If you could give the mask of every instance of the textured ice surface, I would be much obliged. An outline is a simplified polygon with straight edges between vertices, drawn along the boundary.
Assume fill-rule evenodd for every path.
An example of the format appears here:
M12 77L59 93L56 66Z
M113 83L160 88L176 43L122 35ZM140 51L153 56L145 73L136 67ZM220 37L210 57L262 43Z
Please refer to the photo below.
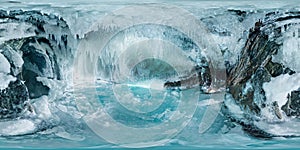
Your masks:
M0 28L6 30L2 30L1 33L0 39L0 43L4 43L3 42L11 39L15 39L20 38L33 36L36 34L33 31L32 26L29 25L25 23L6 23L4 24L0 24ZM0 19L0 22L4 22L4 21Z

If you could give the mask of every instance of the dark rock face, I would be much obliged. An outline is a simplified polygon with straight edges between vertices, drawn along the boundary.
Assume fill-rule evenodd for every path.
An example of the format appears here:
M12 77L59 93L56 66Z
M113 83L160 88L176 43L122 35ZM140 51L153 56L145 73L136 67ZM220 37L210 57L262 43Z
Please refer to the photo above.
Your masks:
M44 95L48 95L50 88L46 86L43 85L42 82L38 81L37 80L38 75L34 72L30 70L25 70L22 72L22 76L25 81L26 81L25 84L28 89L30 92L30 98L36 98L40 97Z
M281 109L285 112L287 116L293 116L300 117L300 91L293 91L287 96L288 100L287 103L284 105L283 105Z
M240 59L239 59L234 67L230 71L228 75L227 83L227 87L229 90L229 92L240 106L244 109L255 114L259 114L260 110L258 104L254 100L254 91L252 90L248 91L244 94L243 90L246 86L246 82L257 83L254 78L250 78L255 74L259 75L264 80L270 80L270 78L259 70L261 68L263 69L271 60L271 55L275 53L278 48L278 46L275 42L269 41L268 35L260 31L261 25L262 27L262 22L258 21L255 25L254 29L250 31L249 37L245 45L245 46L240 55Z
M37 98L42 96L43 95L48 95L49 91L49 87L45 86L39 81L37 81L36 77L46 77L52 79L60 79L60 73L56 59L56 55L53 55L53 50L48 40L43 38L28 38L23 44L21 48L19 49L23 51L23 57L24 63L22 73L22 78L26 81L25 84L27 86L30 93L30 98Z
M29 100L29 96L27 88L21 81L17 79L15 82L10 82L9 86L5 89L0 91L0 119L4 119L15 118L19 116L22 113L26 106Z
M290 95L288 95L288 102L281 108L279 108L277 101L271 103L267 103L264 89L262 88L264 83L271 81L271 78L284 74L292 75L296 72L282 64L272 61L272 56L277 54L282 44L281 38L284 33L283 28L286 30L287 26L291 26L295 24L284 24L278 27L275 24L280 21L299 18L300 12L286 12L282 14L278 12L267 14L265 20L256 22L254 28L250 29L248 39L240 54L239 59L228 71L227 85L228 95L231 95L235 102L244 113L244 120L236 119L232 119L245 127L244 129L252 135L258 137L266 137L275 136L262 131L253 124L253 121L261 117L261 110L266 107L269 108L278 119L282 119L282 114L280 110L282 110L289 116L299 116L300 108L299 110L300 98L299 100L300 92L298 91L292 91ZM229 116L234 118L233 116Z
M211 84L212 80L209 67L207 66L195 66L194 70L195 74L193 74L178 81L167 81L164 85L164 87L169 88L169 89L183 87L185 88L200 87L201 91L203 89L207 89ZM202 91L205 92L207 91Z

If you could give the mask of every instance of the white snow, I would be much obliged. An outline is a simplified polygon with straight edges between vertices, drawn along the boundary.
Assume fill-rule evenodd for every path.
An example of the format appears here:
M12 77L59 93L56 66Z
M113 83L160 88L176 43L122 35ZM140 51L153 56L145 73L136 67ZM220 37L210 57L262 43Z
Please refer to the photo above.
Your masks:
M0 90L2 90L8 87L9 83L12 81L16 81L16 78L10 75L5 75L7 74L0 73Z
M34 100L37 101L33 104L31 105L33 106L36 113L37 115L38 113L38 117L41 118L46 119L51 117L52 115L51 110L50 112L48 98L47 96L43 96L37 99Z
M300 126L298 119L296 118L288 121L277 123L271 123L262 121L256 122L255 120L254 125L265 131L269 133L281 136L291 135L292 136L298 136L300 135L299 124Z
M287 101L287 96L291 91L296 90L300 87L300 73L295 73L297 74L289 75L288 74L277 76L279 77L272 78L272 80L270 82L263 84L263 88L265 91L267 102L272 102L277 101L280 109Z
M26 134L34 132L36 129L36 128L35 124L31 121L26 119L19 119L21 120L16 120L0 122L0 135L6 136L10 136Z
M8 87L8 86L11 81L15 81L16 79L16 78L10 75L6 75L9 73L10 73L10 69L11 65L10 64L3 54L0 53L0 90L2 90Z
M34 36L35 35L34 31L34 27L25 23L16 23L10 22L12 23L4 23L0 24L0 29L6 29L1 32L2 36L0 36L0 43L13 39L18 39L18 38Z
M16 67L21 68L24 63L24 62L21 55L15 51L13 50L9 50L5 53L5 57L6 55L12 62Z
M225 104L228 108L232 114L233 115L237 118L238 118L242 119L245 112L242 110L241 109L235 102L232 96L228 94L225 95L226 99L225 97L226 100L224 102Z
M277 62L279 62L293 70L297 72L299 72L300 70L300 66L298 62L299 62L300 56L299 49L300 51L300 38L297 38L300 36L298 30L300 27L300 25L296 25L288 30L284 35L283 38L283 45L281 51L279 51L277 55L273 57L273 60Z
M6 73L6 74L10 72L10 66L11 68L10 64L6 58L0 53L0 73Z

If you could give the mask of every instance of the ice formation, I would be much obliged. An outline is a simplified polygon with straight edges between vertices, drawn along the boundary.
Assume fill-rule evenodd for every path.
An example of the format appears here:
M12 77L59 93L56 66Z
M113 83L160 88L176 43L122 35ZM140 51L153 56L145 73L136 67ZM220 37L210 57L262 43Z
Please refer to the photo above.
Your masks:
M11 136L31 134L52 135L63 138L78 141L82 141L89 137L81 135L84 131L83 119L92 122L102 116L105 123L97 122L103 128L111 127L113 130L98 131L107 135L107 141L113 141L117 133L110 133L119 130L112 122L123 124L122 129L142 134L137 126L147 127L165 134L178 132L176 125L180 127L192 127L197 134L228 132L235 126L239 126L248 133L256 137L300 136L300 130L296 128L300 114L299 104L299 74L300 68L298 62L300 13L298 9L291 7L276 9L262 9L254 7L248 9L241 7L203 8L189 10L200 20L187 19L179 15L177 19L186 19L185 22L175 23L171 26L163 24L170 22L169 15L165 16L167 21L162 19L154 23L134 22L141 18L132 16L120 22L129 24L112 26L117 22L104 17L103 26L91 27L97 19L97 15L104 16L103 12L99 12L94 8L87 10L76 5L76 10L67 8L63 10L52 8L34 10L6 8L0 7L0 136ZM162 131L154 126L165 122L169 124L162 126L169 130ZM162 138L153 132L148 136L156 140ZM81 84L73 85L78 78L85 79ZM135 134L142 143L147 138ZM190 31L199 31L196 35L184 33ZM119 136L125 141L132 142L126 136ZM190 25L188 29L176 29L186 25ZM196 28L199 21L204 30ZM176 119L182 122L176 124L172 124ZM99 37L111 37L101 41ZM194 37L205 37L202 41ZM78 102L82 102L82 106L77 106ZM87 111L80 111L83 106ZM220 94L226 90L225 96ZM185 111L177 110L184 107ZM180 104L181 100L187 106ZM128 13L131 9L123 10ZM113 14L119 17L123 15Z

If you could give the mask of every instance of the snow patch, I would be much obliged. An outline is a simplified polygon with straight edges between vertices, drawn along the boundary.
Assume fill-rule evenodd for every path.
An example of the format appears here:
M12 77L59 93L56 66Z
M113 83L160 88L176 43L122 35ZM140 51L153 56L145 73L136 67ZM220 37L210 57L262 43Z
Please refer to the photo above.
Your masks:
M52 115L51 110L50 112L48 98L47 96L43 96L37 99L35 99L36 102L32 105L35 109L36 114L38 114L38 117L41 118L46 119L51 117Z
M11 60L15 67L21 68L24 63L24 62L21 55L15 51L13 50L9 50L5 51L4 55L10 60Z
M276 100L280 109L287 101L287 95L292 91L299 89L300 85L300 73L295 73L297 74L289 75L288 74L277 76L279 77L272 78L270 82L266 83L263 84L263 88L265 92L266 98L268 103L270 104Z
M10 121L0 122L0 135L5 136L11 136L27 134L32 133L36 130L36 126L35 125L32 121L26 119L23 119L19 120L14 120Z
M0 90L3 90L8 87L9 83L12 81L16 81L16 78L10 75L5 75L7 74L0 73Z
M11 68L10 64L6 58L0 53L0 73L6 73L6 74L10 73L10 66Z

